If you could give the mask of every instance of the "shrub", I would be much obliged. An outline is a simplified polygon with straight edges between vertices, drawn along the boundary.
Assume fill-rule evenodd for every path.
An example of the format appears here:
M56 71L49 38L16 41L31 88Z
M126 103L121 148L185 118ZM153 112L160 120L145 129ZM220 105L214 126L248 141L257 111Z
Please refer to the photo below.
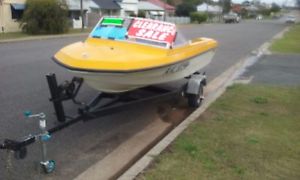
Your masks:
M280 11L281 9L279 5L273 2L272 4L271 11L272 12L276 13Z
M178 16L190 16L188 15L192 12L195 12L196 11L196 7L193 4L189 3L181 3L183 4L179 4L176 8L175 14Z
M143 18L147 17L146 16L146 15L145 11L138 11L138 15L136 16Z
M26 7L23 16L21 20L21 26L23 30L27 33L32 34L54 34L63 33L67 31L69 31L68 30L67 7L66 5L61 3L61 1L57 0L27 0L26 5Z
M271 14L271 10L269 9L262 9L262 11L261 9L259 13L263 15L264 16L270 16Z
M205 13L193 12L191 14L190 12L190 17L192 22L199 23L199 24L203 22L207 21L208 17L209 16Z
M130 12L129 15L131 17L137 17L137 16L134 12Z

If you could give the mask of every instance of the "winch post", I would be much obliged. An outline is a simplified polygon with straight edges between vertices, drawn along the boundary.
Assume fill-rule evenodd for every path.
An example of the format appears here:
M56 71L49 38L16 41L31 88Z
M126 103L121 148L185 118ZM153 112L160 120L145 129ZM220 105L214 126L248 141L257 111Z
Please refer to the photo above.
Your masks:
M55 74L53 73L49 73L51 74L46 75L47 80L51 96L51 99L50 99L53 103L53 104L55 111L57 119L60 122L65 122L66 118L65 117L64 109L63 107L62 100L58 99L60 98L59 90Z

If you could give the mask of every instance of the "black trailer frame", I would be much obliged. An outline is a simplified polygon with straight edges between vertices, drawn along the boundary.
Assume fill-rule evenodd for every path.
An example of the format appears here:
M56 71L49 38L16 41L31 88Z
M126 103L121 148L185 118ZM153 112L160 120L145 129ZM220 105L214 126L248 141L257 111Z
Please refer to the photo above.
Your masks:
M85 121L95 119L109 114L113 112L120 111L131 108L135 107L148 101L154 102L167 100L183 94L185 86L175 90L170 90L154 86L150 86L145 88L140 89L137 91L145 91L148 95L141 97L135 97L135 92L113 94L103 93L100 92L91 102L87 104L77 101L76 97L81 87L83 82L82 78L75 77L70 81L66 81L62 84L58 85L55 73L50 74L46 75L51 97L50 96L50 100L53 104L54 109L56 117L60 124L47 130L48 134L51 135L80 121ZM27 153L26 147L31 144L38 140L36 136L29 135L26 139L19 141L17 140L5 139L3 143L0 144L0 149L4 149L13 151L19 159L25 158ZM63 102L71 99L74 103L79 105L78 112L75 117L71 117L66 114L64 108ZM99 105L103 99L110 99L106 103Z
M40 117L40 127L42 133L34 135L29 135L24 139L19 141L17 140L5 139L3 143L0 144L0 149L2 149L14 152L16 158L21 159L25 158L27 154L27 146L32 144L37 141L40 141L42 145L42 160L40 164L46 174L54 171L55 167L55 161L46 159L47 158L46 151L46 141L51 138L51 135L64 129L80 121L86 121L91 120L110 114L114 112L132 108L149 101L153 102L164 101L170 99L177 99L181 95L187 98L189 106L194 107L199 107L204 99L203 93L203 89L206 84L206 77L205 73L195 72L195 73L185 78L187 81L182 87L175 89L167 89L156 86L151 86L128 92L112 94L113 93L106 93L100 92L88 104L78 101L76 98L83 83L83 78L73 77L72 81L65 81L59 85L57 82L56 75L53 73L46 75L46 77L51 97L49 99L52 103L54 108L56 117L59 124L49 129L46 129L45 117L44 113L32 115L30 111L24 114L28 117ZM80 105L79 106L77 114L73 117L66 115L63 102L68 100L72 100L74 104Z

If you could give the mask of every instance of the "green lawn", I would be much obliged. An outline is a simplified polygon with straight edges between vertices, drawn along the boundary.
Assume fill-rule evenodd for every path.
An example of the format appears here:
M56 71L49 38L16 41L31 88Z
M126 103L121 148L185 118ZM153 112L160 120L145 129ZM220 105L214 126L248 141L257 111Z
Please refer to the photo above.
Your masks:
M136 179L171 180L190 180L213 179L227 180L242 179L256 180L275 179L300 180L300 87L296 88L270 87L251 85L235 85L228 88L227 92L220 98L195 122L181 135L174 142L163 154L157 157L152 165L142 174Z
M0 33L0 40L13 39L28 37L30 36L30 35L20 32L14 32L10 33Z
M272 45L271 47L271 51L281 53L300 53L300 24L297 24L292 27L289 32L286 33L283 37L283 38L276 40L275 41Z
M68 35L69 34L73 34L80 33L88 33L92 31L92 28L86 28L86 30L85 28L83 32L80 30L82 29L69 29Z
M35 37L36 35L31 35L21 32L13 32L11 33L0 33L0 40L14 39L30 37ZM92 30L91 28L87 28L86 30L85 28L83 32L81 32L81 29L69 29L69 32L65 33L68 34L72 34L83 33L87 33L91 31ZM49 36L47 35L37 35L39 36Z

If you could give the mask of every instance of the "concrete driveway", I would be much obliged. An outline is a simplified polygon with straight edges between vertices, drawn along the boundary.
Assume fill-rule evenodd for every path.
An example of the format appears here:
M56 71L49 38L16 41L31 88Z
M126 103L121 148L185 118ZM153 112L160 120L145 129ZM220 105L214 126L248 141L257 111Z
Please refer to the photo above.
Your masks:
M271 54L273 55L268 55L259 60L259 61L249 68L248 68L246 72L243 76L247 77L252 79L252 83L257 84L281 85L290 86L299 86L300 84L300 55L296 54Z

